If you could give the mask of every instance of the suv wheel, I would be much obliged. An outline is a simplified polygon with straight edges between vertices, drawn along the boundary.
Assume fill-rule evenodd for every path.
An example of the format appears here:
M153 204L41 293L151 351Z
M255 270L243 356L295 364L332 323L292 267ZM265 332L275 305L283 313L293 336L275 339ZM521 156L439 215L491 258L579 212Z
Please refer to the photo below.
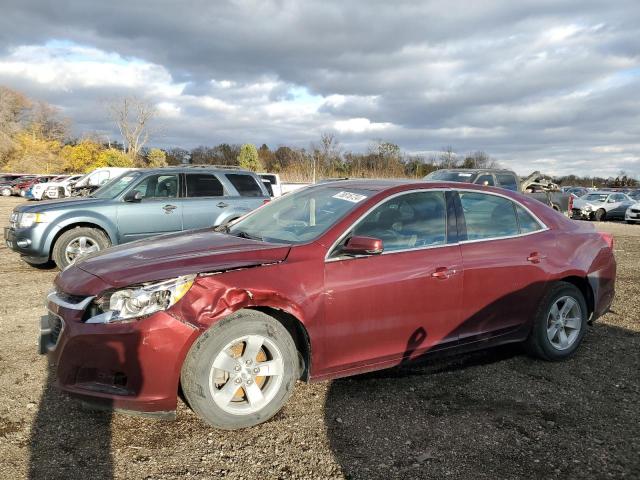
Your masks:
M604 221L606 218L606 212L603 208L599 209L595 212L595 220L598 221Z
M77 227L64 232L55 242L52 253L52 258L58 267L62 270L80 258L94 252L100 251L109 247L111 243L105 233L98 229L86 227Z
M0 192L2 196L11 196L12 192L10 188L3 188Z
M557 282L544 297L536 314L531 332L527 341L527 346L530 353L545 360L555 361L567 359L574 354L582 340L586 331L588 316L588 310L584 297L578 288L567 282Z
M276 320L262 312L251 310L240 310L216 324L198 338L191 348L183 365L181 375L181 385L188 404L203 420L215 427L228 430L254 426L267 420L277 413L290 397L299 373L298 353L294 342L286 328Z

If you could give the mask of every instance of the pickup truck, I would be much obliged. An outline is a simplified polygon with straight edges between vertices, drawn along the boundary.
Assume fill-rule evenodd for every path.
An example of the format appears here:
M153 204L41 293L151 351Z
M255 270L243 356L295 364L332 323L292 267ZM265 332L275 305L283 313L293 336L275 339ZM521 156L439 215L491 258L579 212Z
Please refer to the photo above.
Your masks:
M463 182L498 187L522 193L535 199L568 216L571 214L572 199L571 194L556 191L557 187L553 183L543 180L541 173L536 171L522 181L513 171L504 169L442 169L433 172L423 178L427 180L433 180Z
M242 170L183 166L129 171L114 179L86 197L78 197L19 205L12 212L9 225L4 232L6 245L20 255L28 264L46 264L52 259L61 270L85 255L117 245L155 235L223 225L244 215L270 200L267 190L255 173Z
M282 182L278 174L270 173L258 173L257 175L261 178L271 197L276 198L286 194L310 185L310 183L296 182Z

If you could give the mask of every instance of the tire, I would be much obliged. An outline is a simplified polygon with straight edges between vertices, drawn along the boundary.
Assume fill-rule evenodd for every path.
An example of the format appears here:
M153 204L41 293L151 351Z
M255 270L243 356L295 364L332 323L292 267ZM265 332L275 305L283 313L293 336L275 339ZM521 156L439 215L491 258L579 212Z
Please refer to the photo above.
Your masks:
M7 197L11 196L12 192L11 193L11 189L7 188L3 188L0 192L1 195Z
M599 209L595 212L595 216L594 217L596 221L605 221L606 219L606 211L603 209Z
M294 341L284 326L272 317L254 310L240 310L217 323L199 337L190 349L181 371L181 387L188 404L199 417L207 423L218 428L228 430L250 427L267 421L280 410L292 394L299 372L298 354ZM254 368L261 368L262 363L267 361L277 374L262 376L256 374ZM247 348L258 354L247 353ZM220 368L213 367L217 363Z
M526 343L527 350L534 356L549 361L558 361L566 359L573 355L581 343L587 328L588 310L584 296L578 288L568 282L556 282L546 294L541 302L534 318L532 329ZM567 310L565 319L561 315L566 305ZM559 321L564 327L557 329ZM564 342L562 332L564 332Z
M99 229L87 227L77 227L69 230L60 235L53 246L52 255L53 260L61 271L77 259L90 253L103 250L109 247L111 243L109 239L105 233ZM78 253L73 255L74 246ZM67 249L71 250L68 253Z

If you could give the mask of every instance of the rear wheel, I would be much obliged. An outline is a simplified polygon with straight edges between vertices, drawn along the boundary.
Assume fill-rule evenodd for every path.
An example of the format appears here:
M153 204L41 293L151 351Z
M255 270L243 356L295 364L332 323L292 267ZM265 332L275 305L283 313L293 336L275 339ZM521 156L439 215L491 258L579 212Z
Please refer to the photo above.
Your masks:
M527 341L527 346L530 353L545 360L556 361L568 358L575 353L585 334L588 317L588 310L584 297L578 288L568 282L557 282L545 296L536 314L532 330Z
M0 190L0 194L3 196L11 196L12 193L10 188L2 188L4 189Z
M240 310L212 327L197 340L189 351L181 372L181 386L188 404L202 419L211 425L223 429L235 429L253 426L266 421L278 412L290 397L298 376L298 356L295 344L285 327L276 320L261 312L250 310Z
M103 250L109 247L111 243L109 239L105 233L95 228L85 227L77 227L64 232L55 242L52 253L52 258L56 265L62 270L79 259L91 253Z
M595 220L598 221L604 221L606 218L606 212L603 208L599 209L595 212Z

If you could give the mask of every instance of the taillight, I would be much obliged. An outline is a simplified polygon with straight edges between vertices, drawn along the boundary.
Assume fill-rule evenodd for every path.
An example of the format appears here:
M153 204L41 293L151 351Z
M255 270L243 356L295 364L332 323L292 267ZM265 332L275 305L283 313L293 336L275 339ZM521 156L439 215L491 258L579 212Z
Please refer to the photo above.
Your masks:
M600 235L607 244L609 248L613 250L614 244L614 238L612 234L603 232L599 232Z
M570 216L573 209L574 199L574 198L573 194L570 194L570 196L568 205L568 209Z

